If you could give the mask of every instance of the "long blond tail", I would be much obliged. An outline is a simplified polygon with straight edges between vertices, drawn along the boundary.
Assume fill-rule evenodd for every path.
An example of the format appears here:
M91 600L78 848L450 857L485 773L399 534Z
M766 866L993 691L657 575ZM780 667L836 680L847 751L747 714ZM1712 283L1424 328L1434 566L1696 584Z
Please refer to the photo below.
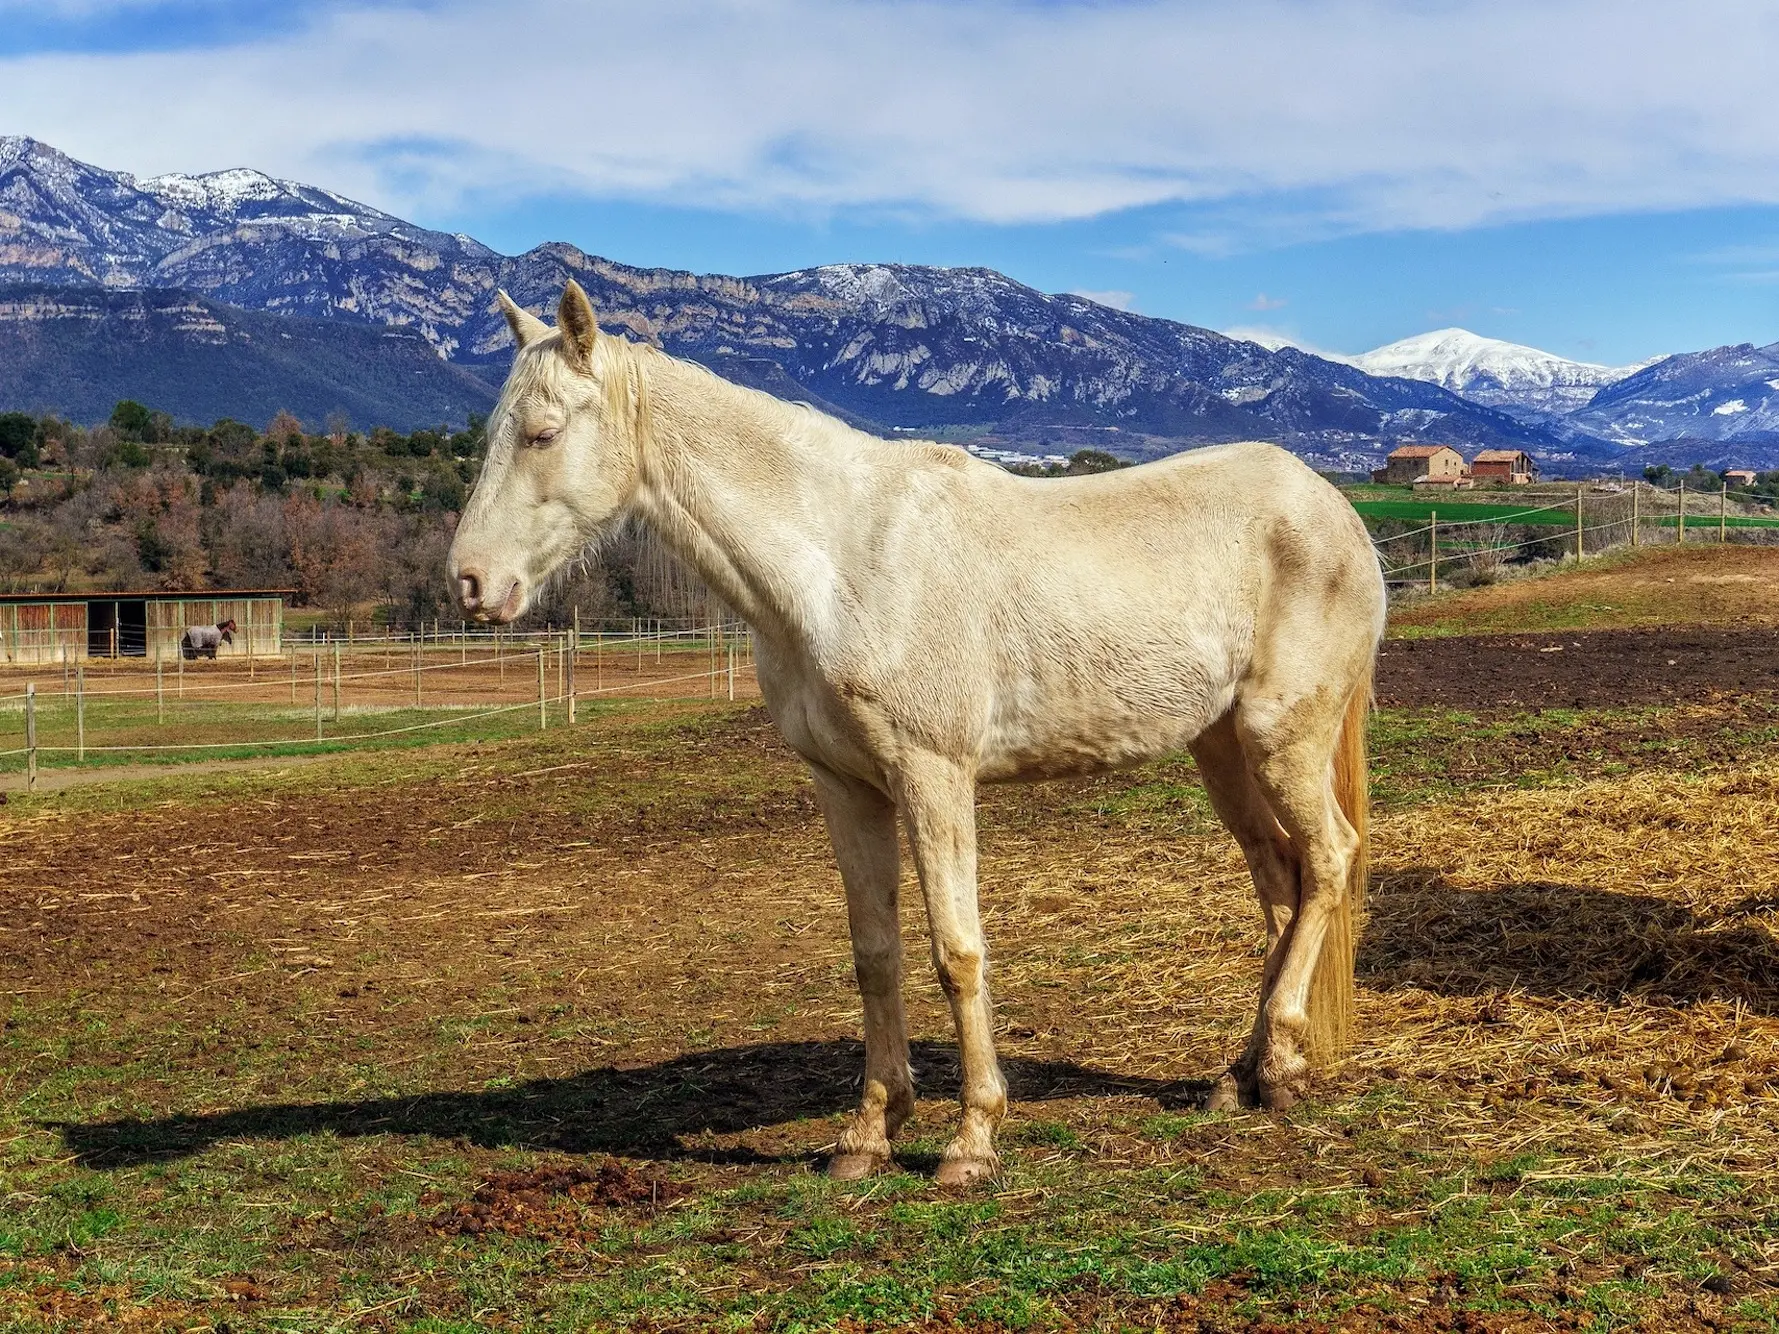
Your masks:
M1330 921L1309 990L1306 1053L1313 1065L1324 1068L1337 1062L1350 1048L1353 1037L1355 1006L1354 980L1356 939L1363 912L1368 875L1368 825L1369 795L1366 730L1372 699L1371 674L1369 670L1349 702L1335 750L1333 779L1336 801L1359 838L1350 870L1347 889Z

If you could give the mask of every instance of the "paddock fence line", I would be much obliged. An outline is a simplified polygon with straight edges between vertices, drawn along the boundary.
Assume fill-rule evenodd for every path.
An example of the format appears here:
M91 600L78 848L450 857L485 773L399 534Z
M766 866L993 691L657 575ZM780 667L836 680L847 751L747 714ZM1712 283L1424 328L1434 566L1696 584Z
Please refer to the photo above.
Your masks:
M1726 545L1731 541L1779 542L1779 521L1730 510L1729 488L1711 492L1689 491L1684 485L1669 489L1641 482L1622 490L1602 491L1578 484L1574 498L1480 518L1441 518L1437 508L1430 510L1428 523L1399 532L1371 535L1388 584L1437 589L1442 569L1500 567L1517 555L1538 548L1556 558L1579 560L1625 546L1704 544ZM1574 521L1560 525L1536 518L1566 512ZM1471 505L1455 500L1448 514L1462 515ZM1514 531L1534 527L1545 530L1515 539Z
M535 730L576 724L578 705L618 699L702 698L729 701L757 696L750 637L739 623L725 621L684 628L650 627L640 634L566 630L438 632L292 641L282 656L187 664L64 662L60 693L33 679L18 693L0 694L0 715L21 715L20 745L0 747L0 773L16 773L22 756L26 791L36 788L39 761L66 766L138 755L145 762L229 751L252 759L337 751L396 737L451 728L470 731L493 720L535 715Z

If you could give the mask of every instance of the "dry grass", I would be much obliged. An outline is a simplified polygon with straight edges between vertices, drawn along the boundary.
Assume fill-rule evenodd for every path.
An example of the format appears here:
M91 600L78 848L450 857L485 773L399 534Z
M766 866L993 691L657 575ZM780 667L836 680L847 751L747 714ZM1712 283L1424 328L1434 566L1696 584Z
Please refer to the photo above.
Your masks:
M1666 625L1771 625L1779 622L1779 547L1735 544L1628 549L1575 566L1557 567L1547 574L1413 600L1392 610L1392 634L1449 634Z

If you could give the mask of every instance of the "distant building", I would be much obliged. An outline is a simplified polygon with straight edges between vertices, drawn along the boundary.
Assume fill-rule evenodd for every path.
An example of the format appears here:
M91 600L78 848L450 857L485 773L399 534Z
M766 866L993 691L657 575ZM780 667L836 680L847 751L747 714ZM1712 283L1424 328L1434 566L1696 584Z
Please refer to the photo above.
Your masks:
M9 664L53 663L103 658L179 659L179 644L186 628L236 621L233 643L221 646L221 656L280 655L285 596L293 590L238 590L166 591L0 595L0 659Z
M1514 485L1526 485L1538 480L1538 465L1531 455L1521 450L1494 449L1480 451L1471 462L1470 471L1478 481L1496 481Z
M1745 469L1728 469L1721 474L1726 484L1739 489L1753 488L1757 480L1756 471Z
M1372 481L1385 484L1419 484L1424 482L1436 485L1456 486L1460 484L1459 479L1468 478L1468 471L1461 455L1452 447L1435 445L1403 445L1392 451L1387 457L1386 466L1372 473Z

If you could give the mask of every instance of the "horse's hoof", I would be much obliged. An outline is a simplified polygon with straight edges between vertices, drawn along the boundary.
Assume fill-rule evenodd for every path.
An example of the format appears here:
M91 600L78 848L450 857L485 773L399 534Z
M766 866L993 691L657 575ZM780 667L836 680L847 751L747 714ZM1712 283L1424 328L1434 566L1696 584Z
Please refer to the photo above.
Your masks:
M831 1157L827 1167L827 1174L830 1179L841 1181L853 1181L865 1179L885 1170L890 1166L891 1160L889 1154L861 1153L836 1153Z
M1241 1089L1233 1079L1226 1078L1219 1081L1208 1094L1204 1108L1208 1112L1231 1112L1240 1110L1244 1105Z
M1261 1086L1260 1093L1261 1103L1269 1112L1280 1113L1288 1111L1298 1102L1300 1095L1298 1090L1287 1084Z
M939 1188L951 1190L964 1190L989 1180L998 1174L998 1163L995 1159L947 1158L941 1161L936 1179Z

